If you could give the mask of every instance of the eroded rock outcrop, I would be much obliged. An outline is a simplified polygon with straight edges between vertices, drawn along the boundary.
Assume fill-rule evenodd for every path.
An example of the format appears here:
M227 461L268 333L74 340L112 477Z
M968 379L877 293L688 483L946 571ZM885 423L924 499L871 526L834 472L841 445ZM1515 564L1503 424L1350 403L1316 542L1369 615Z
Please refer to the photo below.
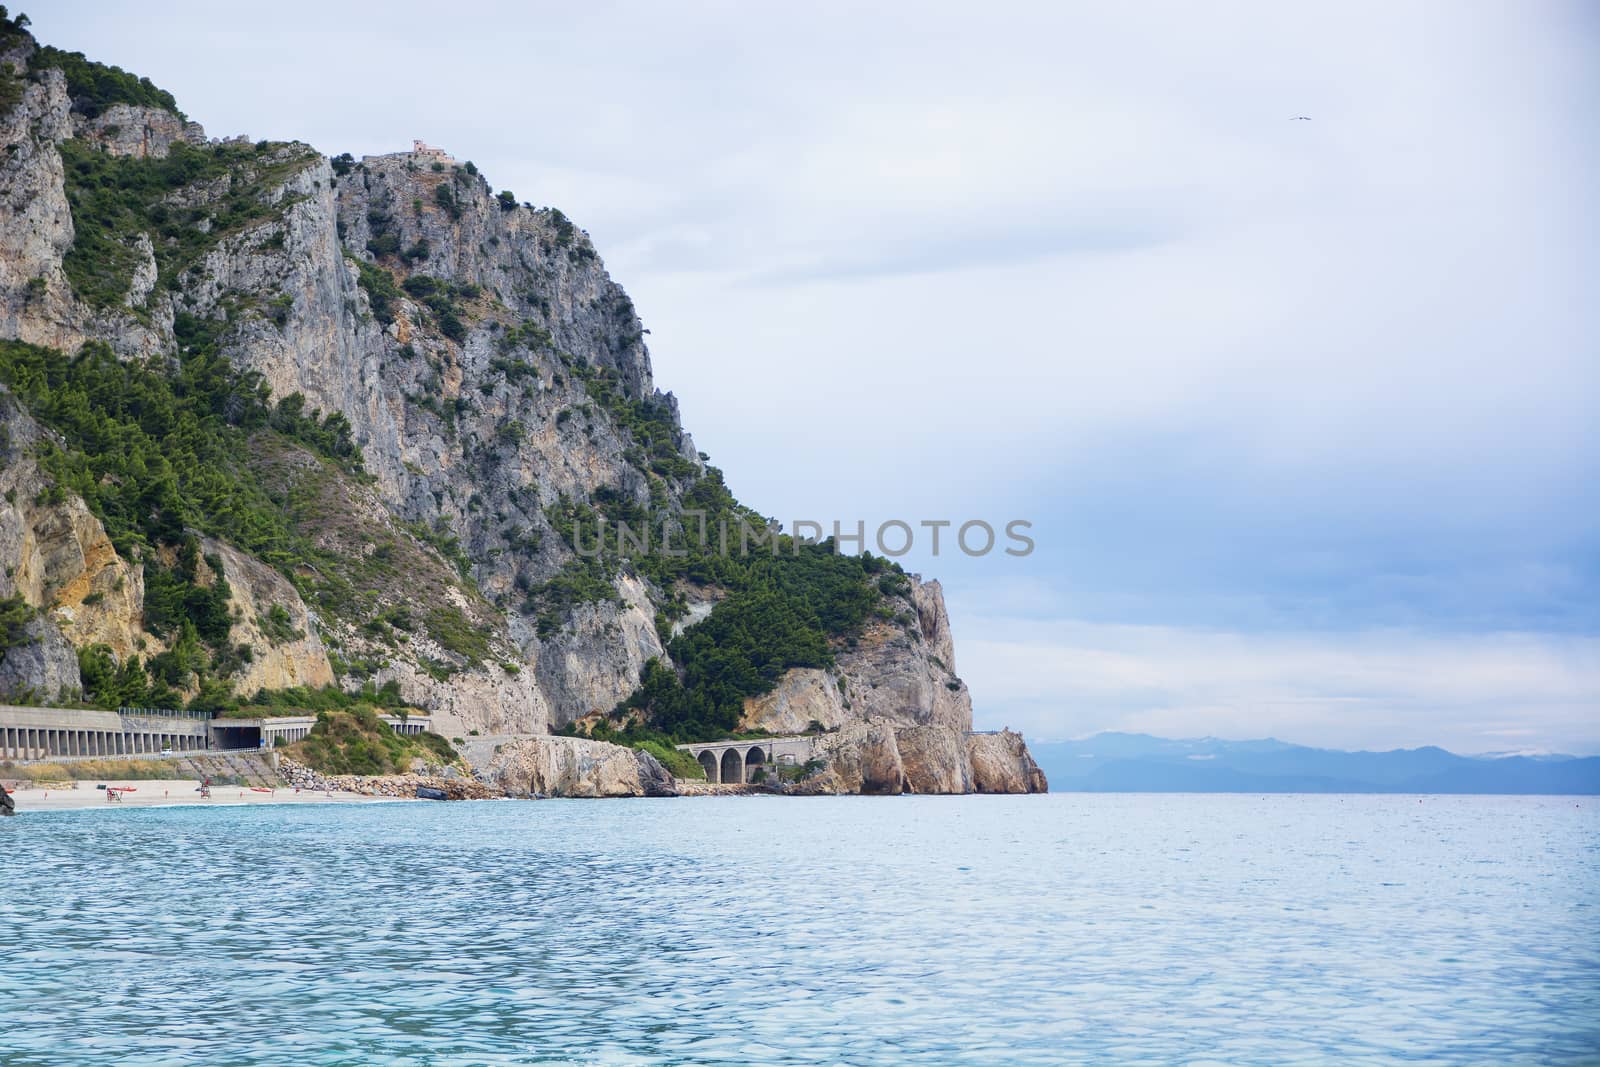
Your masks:
M1031 756L1021 734L1008 730L989 733L974 733L967 736L967 748L973 775L973 790L982 793L1041 793L1049 790L1046 778Z
M815 757L824 763L822 769L797 784L793 791L800 794L848 794L893 795L903 791L904 769L896 742L894 724L885 718L851 722L818 739L814 748Z
M1045 778L1028 753L1021 735L1013 732L973 733L939 725L898 726L890 720L878 718L847 725L816 740L812 756L823 766L786 790L798 794L886 794L1043 793L1049 788Z
M672 795L672 779L659 762L646 753L603 742L571 737L551 736L510 740L496 750L485 777L510 797L628 797Z
M0 387L0 597L19 595L43 616L49 630L66 639L68 649L103 643L120 659L162 643L143 630L143 568L122 558L115 550L103 526L77 495L62 491L40 467L35 454L49 438ZM25 675L13 678L12 690L25 684L39 692L53 695L62 687L74 691L78 685L75 657L69 670L61 656L39 652L38 673L29 682ZM41 637L41 648L55 648L56 641L48 634ZM21 672L20 659L12 661L11 672Z
M34 617L24 624L21 639L0 652L0 702L32 703L41 700L53 700L67 698L79 688L78 662L75 649L48 618Z
M930 794L959 794L973 791L972 767L968 754L967 735L951 727L939 725L901 727L895 734L896 744L901 756L904 792Z
M73 135L90 141L109 154L142 158L161 158L167 155L174 144L202 145L207 141L203 127L162 108L117 103L94 116L74 115L72 122Z
M319 689L336 681L328 654L309 610L294 587L277 571L222 542L207 538L202 541L203 551L220 559L231 595L230 609L235 618L231 639L252 649L251 659L234 679L237 690L249 695L260 689L277 690L300 686Z

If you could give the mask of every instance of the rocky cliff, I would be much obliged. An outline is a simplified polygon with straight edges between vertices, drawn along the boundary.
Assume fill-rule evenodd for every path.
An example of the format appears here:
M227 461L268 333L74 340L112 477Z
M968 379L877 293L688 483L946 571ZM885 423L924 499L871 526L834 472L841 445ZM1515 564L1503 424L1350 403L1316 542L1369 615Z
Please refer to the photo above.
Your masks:
M692 526L765 521L737 503L681 425L673 396L656 390L640 317L583 232L560 212L495 191L474 165L429 148L353 160L292 143L211 140L150 82L40 48L17 19L0 22L0 336L5 504L0 505L0 595L26 602L28 635L2 662L0 690L104 700L113 676L138 691L136 661L162 660L150 687L206 705L292 688L387 686L433 713L446 735L541 735L556 729L833 731L834 775L851 792L1033 787L1027 768L979 771L970 753L971 697L958 676L941 590L881 561L829 562L827 551L775 537L770 561L711 551L703 540L683 557L658 544L583 545L618 522L687 540ZM596 780L589 749L541 741L504 751L492 772L535 791L647 787L620 762ZM77 652L93 649L100 689L81 692Z

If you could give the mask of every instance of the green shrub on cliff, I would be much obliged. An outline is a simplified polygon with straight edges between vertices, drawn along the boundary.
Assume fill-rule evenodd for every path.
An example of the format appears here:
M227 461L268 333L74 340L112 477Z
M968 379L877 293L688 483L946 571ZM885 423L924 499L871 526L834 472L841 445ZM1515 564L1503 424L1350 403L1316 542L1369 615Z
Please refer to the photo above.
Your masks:
M20 594L0 599L0 663L3 663L9 649L28 643L26 628L36 613Z
M78 650L78 661L84 701L96 706L109 709L127 707L176 708L182 704L183 698L169 686L151 679L139 657L133 656L118 664L107 645L97 644Z
M146 77L141 77L119 68L89 60L83 53L66 51L50 46L40 46L29 63L32 70L52 68L61 70L65 76L73 110L88 117L96 117L112 105L123 104L164 109L181 118L186 118L171 93L157 87ZM18 21L27 17L18 15Z
M345 709L320 711L308 737L284 749L290 757L324 774L382 775L407 772L413 759L421 758L434 763L454 763L458 757L445 738L423 734L420 740L399 735L378 717L378 713L370 706L358 705Z
M694 757L663 742L654 740L643 740L632 743L631 747L648 753L655 758L673 775L678 778L701 779L706 778L704 769Z
M279 145L254 146L237 144L193 146L179 141L164 158L115 157L82 140L70 139L59 144L76 237L62 264L74 290L85 302L98 307L118 307L127 294L140 257L133 242L142 233L150 236L158 271L158 286L165 288L228 235L280 216L290 200L272 201L268 193L317 157L308 149L278 156ZM206 198L198 207L173 207L169 201L176 191L202 183L213 186L220 182L228 192Z
M388 325L395 320L398 302L401 298L400 290L391 274L385 269L358 259L352 259L359 271L359 283L367 295L374 315L381 324ZM398 251L398 243L389 252ZM375 254L384 254L374 250Z

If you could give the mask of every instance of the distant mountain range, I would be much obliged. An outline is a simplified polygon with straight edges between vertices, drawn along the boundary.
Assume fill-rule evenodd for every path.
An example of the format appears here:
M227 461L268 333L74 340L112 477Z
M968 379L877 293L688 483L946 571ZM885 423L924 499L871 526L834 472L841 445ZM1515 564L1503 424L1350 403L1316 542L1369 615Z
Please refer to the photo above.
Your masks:
M1029 746L1054 792L1235 792L1525 794L1600 795L1600 758L1557 755L1460 756L1437 747L1351 752L1294 745L1276 740L1230 741L1213 738L1174 740L1140 734L1102 733L1082 740Z

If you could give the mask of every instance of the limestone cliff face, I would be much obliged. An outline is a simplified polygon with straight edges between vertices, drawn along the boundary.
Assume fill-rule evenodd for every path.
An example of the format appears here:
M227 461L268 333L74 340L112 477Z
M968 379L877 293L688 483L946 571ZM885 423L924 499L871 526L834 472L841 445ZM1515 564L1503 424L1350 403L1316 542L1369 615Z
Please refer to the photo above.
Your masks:
M673 794L672 778L654 758L645 753L598 741L566 737L539 737L508 741L495 754L485 777L510 796L597 797L661 796Z
M1021 734L1009 730L974 734L968 736L968 752L973 772L973 790L982 793L998 793L1045 792L1049 789L1046 777L1028 752Z
M894 795L903 792L904 768L896 741L894 724L883 718L848 723L817 741L816 756L825 764L822 770L801 782L795 791L806 794L845 794Z
M815 725L828 729L866 718L881 718L908 725L939 725L962 731L972 729L972 711L969 691L954 672L954 650L940 584L912 576L909 591L895 601L899 611L892 619L874 621L854 643L838 650L836 666L828 670L799 669L788 672L774 691L747 701L739 728L782 735L802 732Z
M25 703L68 698L79 687L79 677L76 651L57 627L47 619L36 617L25 624L23 640L0 654L0 702Z
M617 599L580 605L572 611L567 626L542 641L530 637L525 650L552 710L552 724L559 727L592 713L608 711L635 689L646 661L653 657L668 658L654 627L654 608L643 580L625 575L616 580Z
M62 75L49 71L43 81L27 83L19 103L0 117L0 135L8 149L0 159L0 324L6 336L71 351L84 341L87 315L73 299L61 262L76 236L65 190L63 166L55 145L70 134L69 103ZM32 47L0 56L6 63L23 64Z
M78 496L57 491L53 480L39 468L34 452L48 437L0 388L0 545L0 597L19 595L42 616L35 621L41 644L52 651L36 661L36 676L29 677L16 659L10 660L11 689L29 688L52 697L78 689L75 648L104 643L120 658L147 646L158 650L162 642L142 630L143 568L118 556L103 527Z
M316 622L297 591L278 571L220 541L208 538L202 540L202 550L221 559L231 595L230 610L234 618L231 641L252 648L252 658L234 678L236 688L244 694L301 686L317 688L335 683L335 677Z
M904 774L903 785L906 792L937 794L960 794L974 791L972 764L968 754L968 736L964 733L945 726L929 725L900 728L895 734L897 748L900 752Z
M161 108L117 103L92 118L77 114L72 115L72 135L89 141L109 154L139 158L161 158L167 155L175 143L202 145L207 142L203 127Z
M898 725L888 719L874 718L846 725L818 739L814 752L823 768L790 787L791 792L806 795L837 794L887 794L1043 793L1048 790L1048 782L1028 753L1021 736L1013 732L973 733L942 725Z

